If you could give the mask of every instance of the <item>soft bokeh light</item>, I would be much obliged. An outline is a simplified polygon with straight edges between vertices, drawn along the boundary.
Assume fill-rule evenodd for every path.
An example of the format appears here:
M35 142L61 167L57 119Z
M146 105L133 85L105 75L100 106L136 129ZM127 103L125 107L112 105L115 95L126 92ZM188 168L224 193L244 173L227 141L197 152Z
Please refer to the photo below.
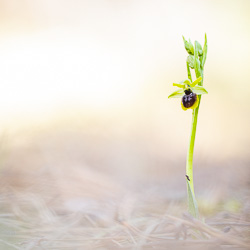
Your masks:
M210 150L218 145L219 149L227 138L234 142L227 151L231 154L240 153L249 147L249 134L247 130L249 125L248 98L250 92L248 74L250 49L248 45L250 40L248 9L250 3L246 1L141 1L76 1L72 2L55 1L1 1L1 11L0 68L1 72L0 111L2 127L15 128L33 123L34 127L45 121L51 123L51 118L82 110L88 113L95 112L101 116L112 113L123 120L125 110L131 114L132 124L137 122L133 114L145 112L149 117L165 108L162 119L157 121L164 124L161 133L188 129L190 116L180 111L179 105L166 98L172 90L171 82L185 79L185 53L182 42L182 35L203 42L205 31L208 35L209 51L205 74L205 84L210 94L203 98L200 127L207 130L199 134L208 145L212 143ZM183 134L175 133L176 140L182 140ZM144 117L145 121L155 118ZM178 126L177 122L188 126Z

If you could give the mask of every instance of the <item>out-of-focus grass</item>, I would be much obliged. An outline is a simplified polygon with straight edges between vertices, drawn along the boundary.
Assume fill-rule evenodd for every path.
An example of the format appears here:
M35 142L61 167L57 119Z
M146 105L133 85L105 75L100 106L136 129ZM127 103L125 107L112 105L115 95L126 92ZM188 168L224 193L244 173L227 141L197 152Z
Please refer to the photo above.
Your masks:
M176 161L169 162L168 156L162 157L159 162L159 154L154 155L146 143L142 145L137 143L129 137L121 135L116 131L105 129L106 134L95 129L93 120L91 129L85 131L82 127L74 128L66 124L60 127L56 122L54 127L40 128L39 133L30 131L30 136L20 134L9 140L8 153L1 170L0 189L1 215L0 219L1 229L1 244L4 249L37 249L41 248L58 249L62 248L71 249L150 249L154 247L158 249L170 248L187 249L208 249L212 247L226 248L228 245L235 248L249 248L249 234L250 222L248 169L248 164L243 162L237 165L237 169L229 164L223 166L214 160L216 166L206 165L196 169L196 187L201 216L205 224L192 219L185 212L187 208L186 199L185 177L180 162ZM132 151L123 156L124 152L120 145ZM213 168L217 169L217 177L211 173ZM124 165L133 170L119 167L119 163ZM135 158L139 155L135 148L140 149L140 158ZM124 161L113 161L115 157Z
M111 193L99 197L95 194L94 198L84 197L73 200L68 199L68 206L66 206L56 183L51 184L47 175L39 177L45 178L47 191L49 183L54 188L45 194L37 193L34 189L24 192L9 186L5 186L4 194L1 195L1 216L0 220L1 226L1 245L3 249L38 249L42 248L57 249L148 249L156 248L161 249L171 248L184 249L211 249L211 247L225 249L229 247L237 249L249 249L249 204L244 204L244 208L239 213L227 212L218 213L205 219L206 223L195 220L186 215L181 215L185 206L177 201L171 201L158 195L157 199L146 195L133 193L119 193L115 186L110 200ZM95 187L97 193L105 191L100 182ZM74 184L65 177L64 181L69 184ZM94 191L88 190L89 195ZM53 191L55 196L50 197ZM70 209L70 204L75 209ZM114 200L114 194L118 197ZM84 189L84 183L81 184Z

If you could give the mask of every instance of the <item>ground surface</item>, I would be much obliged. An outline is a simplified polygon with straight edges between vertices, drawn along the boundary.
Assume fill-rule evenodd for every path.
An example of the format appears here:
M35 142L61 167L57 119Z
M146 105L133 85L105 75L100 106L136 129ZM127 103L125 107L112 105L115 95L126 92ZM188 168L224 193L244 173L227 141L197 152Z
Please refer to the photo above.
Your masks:
M145 169L139 170L135 167L129 170L121 168L115 169L109 166L117 164L122 157L116 143L101 143L99 138L92 146L85 134L63 130L57 133L46 131L30 136L21 137L6 148L2 150L2 165L0 179L0 249L246 249L250 248L250 210L249 187L249 165L247 161L236 162L230 161L212 166L208 165L197 170L195 175L198 200L201 220L195 220L187 214L185 178L183 172L183 168L178 168L181 162L168 162L165 158L160 159L152 154L150 163L143 158L150 159L141 153L138 163L147 162ZM117 159L114 164L114 158L109 155L116 149ZM134 160L130 160L130 164L136 165ZM135 147L132 143L128 148ZM101 154L100 148L106 153ZM214 169L218 170L215 175Z

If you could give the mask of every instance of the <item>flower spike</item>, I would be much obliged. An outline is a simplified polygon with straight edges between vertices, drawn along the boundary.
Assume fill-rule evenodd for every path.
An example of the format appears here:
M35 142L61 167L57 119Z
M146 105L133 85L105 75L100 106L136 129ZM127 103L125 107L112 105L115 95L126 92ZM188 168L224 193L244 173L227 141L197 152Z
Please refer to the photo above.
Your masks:
M185 80L178 83L174 83L173 86L180 88L171 94L167 98L177 98L181 97L181 106L183 110L192 109L192 126L190 138L189 146L187 154L186 167L186 176L188 199L188 209L191 215L197 219L199 218L199 213L197 203L195 197L193 181L193 159L194 145L196 133L197 119L200 105L201 95L209 93L203 86L204 65L206 60L207 54L207 37L205 33L205 40L203 48L199 42L195 41L194 44L190 40L186 40L183 35L183 40L185 48L188 53L186 61L188 79ZM191 69L195 71L196 80L192 81Z

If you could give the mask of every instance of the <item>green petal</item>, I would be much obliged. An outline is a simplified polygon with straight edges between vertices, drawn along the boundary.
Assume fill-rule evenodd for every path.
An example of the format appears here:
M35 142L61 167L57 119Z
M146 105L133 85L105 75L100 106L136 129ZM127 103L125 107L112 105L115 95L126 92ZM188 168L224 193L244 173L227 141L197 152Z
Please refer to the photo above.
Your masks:
M180 90L175 91L171 94L167 97L169 98L179 98L183 96L184 94L184 93L183 89L178 89Z
M190 84L190 87L194 87L196 85L200 82L202 81L202 77L200 75L200 77L195 80L195 81Z
M188 79L187 79L182 82L186 83L184 84L191 85L191 81Z
M203 87L201 86L196 86L192 88L194 90L192 91L199 95L204 94L208 94L207 90Z

